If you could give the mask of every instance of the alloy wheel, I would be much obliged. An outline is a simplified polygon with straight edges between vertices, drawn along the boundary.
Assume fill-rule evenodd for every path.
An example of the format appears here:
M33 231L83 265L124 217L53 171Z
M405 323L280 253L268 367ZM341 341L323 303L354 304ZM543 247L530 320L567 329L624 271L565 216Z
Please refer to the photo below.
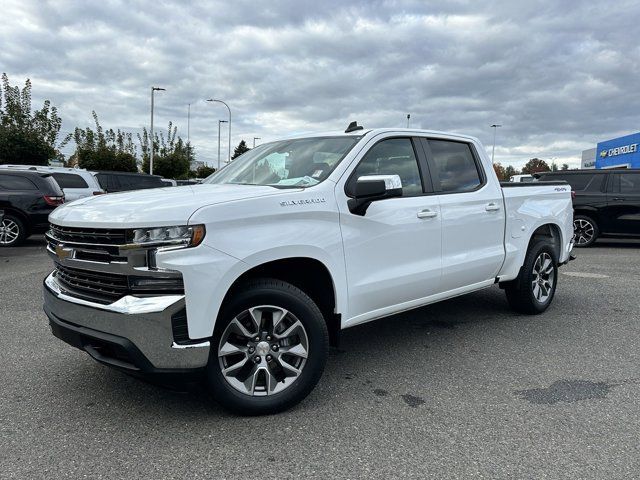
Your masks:
M544 303L547 301L551 294L555 280L555 273L553 260L550 254L546 252L542 252L536 259L534 263L533 270L532 287L534 298L540 303Z
M581 218L574 220L574 240L577 245L584 245L590 243L594 237L595 231L593 224L587 220Z
M14 243L18 238L20 234L20 228L18 224L13 220L9 218L4 218L0 226L0 244L5 245L10 245Z
M281 307L266 305L249 308L234 317L222 334L218 348L218 359L223 377L233 388L244 394L252 396L266 396L276 394L290 387L300 376L305 366L309 351L309 340L303 324L293 313Z

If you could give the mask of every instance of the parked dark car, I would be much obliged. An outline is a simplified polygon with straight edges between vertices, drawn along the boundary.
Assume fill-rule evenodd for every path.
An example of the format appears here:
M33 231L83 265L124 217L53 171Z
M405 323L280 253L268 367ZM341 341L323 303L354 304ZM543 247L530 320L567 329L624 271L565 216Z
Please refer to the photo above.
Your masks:
M563 180L569 183L575 192L574 203L574 217L575 245L581 247L591 246L599 236L640 237L640 169L620 169L618 170L586 170L547 172L536 174L538 181Z
M48 216L56 207L64 202L64 195L58 184L50 174L31 171L10 171L0 171L0 247L16 246L26 239L31 234L45 232L48 228Z
M101 188L108 193L153 188L165 187L161 176L126 172L118 172L98 171L95 175Z

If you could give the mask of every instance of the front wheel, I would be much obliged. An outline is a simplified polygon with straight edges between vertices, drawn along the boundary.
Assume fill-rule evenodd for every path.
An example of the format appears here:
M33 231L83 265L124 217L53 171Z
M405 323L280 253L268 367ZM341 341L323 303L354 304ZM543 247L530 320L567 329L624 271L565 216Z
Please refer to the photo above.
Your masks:
M558 278L557 257L553 245L543 240L532 245L527 252L524 263L517 278L504 286L509 305L518 312L529 314L538 314L544 312L552 302L555 292Z
M312 390L321 376L328 356L328 332L323 316L314 302L303 291L288 283L274 279L262 279L249 282L236 289L235 293L223 307L215 331L207 371L208 381L215 399L224 407L236 413L247 415L256 415L276 413L287 409L304 399Z

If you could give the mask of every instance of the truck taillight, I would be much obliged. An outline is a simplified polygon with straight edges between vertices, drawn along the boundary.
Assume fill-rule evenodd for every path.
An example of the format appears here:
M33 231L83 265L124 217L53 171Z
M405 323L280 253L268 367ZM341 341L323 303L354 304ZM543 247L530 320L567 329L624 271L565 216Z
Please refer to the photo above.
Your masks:
M571 197L573 201L576 197L576 192L572 190L571 193Z
M46 203L51 206L58 206L64 203L64 196L50 196L44 195L43 197Z

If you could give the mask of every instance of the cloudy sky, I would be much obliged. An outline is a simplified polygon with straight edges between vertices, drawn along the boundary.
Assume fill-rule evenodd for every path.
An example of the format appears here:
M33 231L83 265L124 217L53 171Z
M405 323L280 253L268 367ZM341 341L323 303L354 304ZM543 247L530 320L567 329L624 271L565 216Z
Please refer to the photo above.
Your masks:
M184 139L187 135L187 105L191 103L191 136L198 158L214 164L217 157L217 119L226 119L227 111L221 104L208 104L203 100L213 97L224 99L232 109L232 144L259 137L261 142L298 132L342 129L353 119L367 127L406 126L406 114L411 113L411 127L469 133L480 138L490 152L493 140L492 123L504 125L497 131L496 161L520 166L532 156L578 165L581 150L594 146L597 141L640 130L640 3L636 1L452 1L281 1L229 0L217 2L150 1L124 2L2 0L0 20L0 67L15 85L31 77L34 100L50 99L61 111L64 132L91 125L91 110L96 110L104 126L137 131L149 123L149 86L156 85L168 89L156 95L155 125L164 128L171 119Z

